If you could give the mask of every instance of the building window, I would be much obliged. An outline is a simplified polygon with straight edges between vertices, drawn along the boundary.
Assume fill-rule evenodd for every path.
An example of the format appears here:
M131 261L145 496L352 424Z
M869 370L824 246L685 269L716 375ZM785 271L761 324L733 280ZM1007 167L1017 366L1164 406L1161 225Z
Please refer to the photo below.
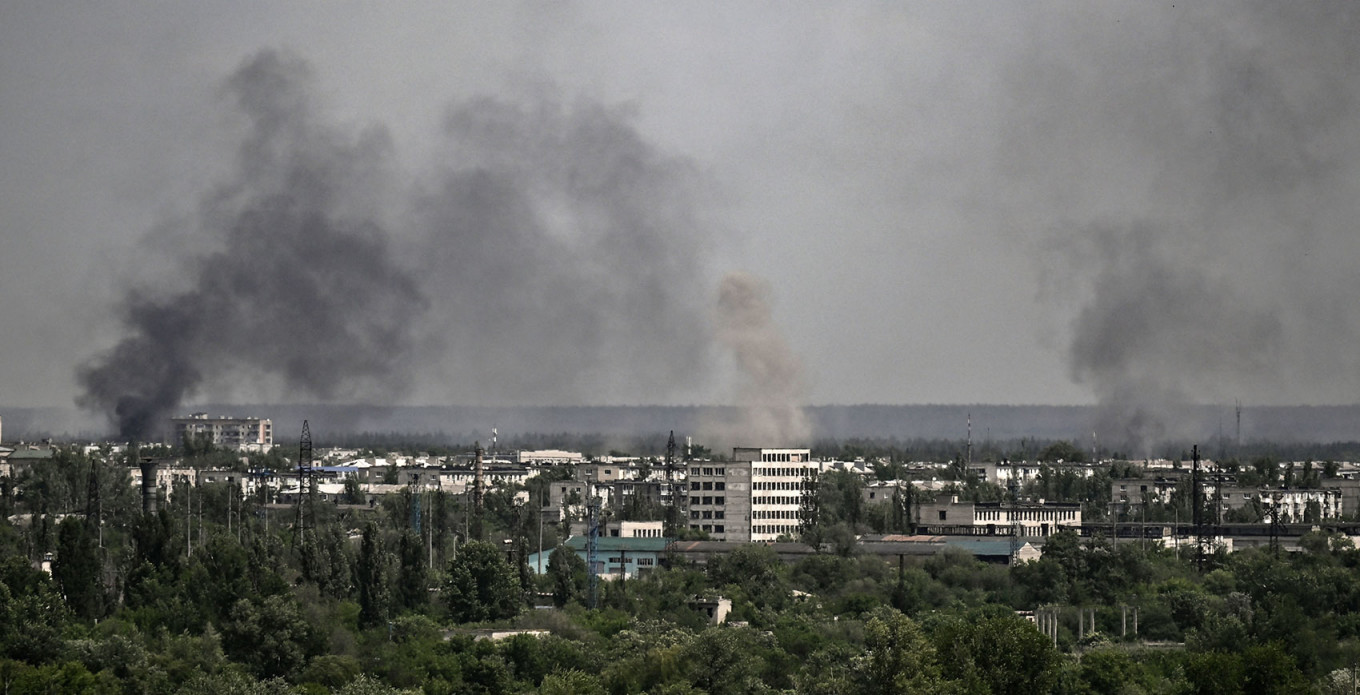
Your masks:
M700 498L698 497L691 497L690 500L690 504L692 505L696 505L700 504Z
M938 515L939 521L943 521L947 520L947 510L939 510Z
M713 518L712 517L712 512L708 510L706 510L701 512L701 514L702 518L707 519Z
M714 497L714 504L719 505L725 505L725 497Z
M698 519L699 517L699 512L697 511L692 510L690 513L690 518L693 519Z
M720 491L725 490L725 482L715 482L714 485L714 490Z
M724 525L715 525L714 528L714 532L719 533L724 533Z
M714 519L724 519L726 513L722 510L714 511L713 516Z
M702 490L713 490L713 483L708 481L702 482Z
M713 504L713 498L711 497L706 497L708 496L704 497L703 498L702 504L706 505L710 505Z
M700 490L701 486L699 482L691 482L691 490Z

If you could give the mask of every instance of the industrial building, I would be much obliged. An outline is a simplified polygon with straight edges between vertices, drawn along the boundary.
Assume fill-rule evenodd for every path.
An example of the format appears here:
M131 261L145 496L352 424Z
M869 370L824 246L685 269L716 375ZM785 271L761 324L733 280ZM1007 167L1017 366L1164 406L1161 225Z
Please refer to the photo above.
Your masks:
M253 451L267 451L273 447L273 429L271 420L259 418L210 417L205 413L194 413L188 417L171 418L176 441L195 440L207 441L216 447Z
M693 461L688 465L688 515L690 528L706 532L715 540L742 542L769 541L798 535L805 496L810 492L809 481L822 470L823 463L811 460L810 449L735 448L731 461Z

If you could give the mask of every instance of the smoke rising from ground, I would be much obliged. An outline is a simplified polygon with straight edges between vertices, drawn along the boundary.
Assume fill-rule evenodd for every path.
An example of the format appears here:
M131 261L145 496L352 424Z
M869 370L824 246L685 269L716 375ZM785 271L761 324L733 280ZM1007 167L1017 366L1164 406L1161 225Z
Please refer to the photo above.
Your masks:
M1068 352L1072 376L1093 388L1105 413L1096 425L1103 442L1140 449L1161 438L1180 437L1177 406L1194 403L1230 403L1237 398L1277 403L1353 402L1359 373L1352 346L1360 334L1360 311L1338 297L1356 296L1360 281L1352 266L1360 251L1354 221L1360 212L1359 123L1354 118L1360 61L1354 37L1360 23L1353 6L1269 4L1225 14L1205 5L1171 13L1122 13L1121 22L1046 27L1038 32L1016 78L1015 121L999 162L1016 188L1006 192L1040 232L1047 300L1071 318ZM1048 31L1065 39L1045 42Z
M354 133L331 125L312 97L313 81L306 63L288 53L264 52L247 61L226 84L249 125L231 180L207 194L174 269L146 274L121 302L125 337L79 369L83 406L110 414L123 437L147 439L186 401L228 392L242 382L245 392L281 400L364 400L389 402L414 392L441 403L668 402L705 379L702 367L710 336L702 314L708 229L696 211L707 184L685 161L664 157L639 138L624 112L586 103L568 109L544 98L527 105L480 99L449 110L437 172L410 191L398 189L389 139L380 127Z
M447 377L447 387L431 396L438 403L665 403L704 384L710 332L705 323L705 300L710 282L706 270L714 228L699 212L714 206L709 184L689 162L658 153L630 126L628 112L583 101L568 107L546 98L523 104L485 98L453 106L444 120L445 143L435 173L417 196L412 214L425 286L437 307L431 323L438 336L435 362Z
M734 272L725 276L719 284L715 317L717 342L733 354L737 370L735 401L739 417L732 421L718 421L713 416L703 425L701 434L717 443L719 448L730 446L791 446L810 443L811 426L804 409L807 385L801 361L792 351L773 319L770 287L764 280L746 273Z
M226 85L252 128L238 154L235 178L205 197L195 231L210 250L180 260L189 288L178 291L157 291L154 276L144 278L148 286L133 289L121 304L127 335L113 349L81 367L78 377L85 391L81 404L113 415L121 435L142 441L165 426L165 417L209 384L239 376L256 382L263 373L279 379L288 393L313 398L388 394L403 387L406 375L401 366L413 352L408 327L425 305L412 278L393 261L386 235L376 220L353 207L367 197L389 148L381 130L347 136L320 123L308 96L309 70L299 59L264 52L244 65Z

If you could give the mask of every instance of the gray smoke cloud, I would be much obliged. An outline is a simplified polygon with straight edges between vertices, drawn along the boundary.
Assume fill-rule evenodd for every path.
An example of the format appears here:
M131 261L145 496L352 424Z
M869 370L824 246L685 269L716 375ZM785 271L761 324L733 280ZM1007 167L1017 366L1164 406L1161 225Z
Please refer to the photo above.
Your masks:
M1237 398L1278 403L1352 402L1360 367L1348 346L1360 336L1360 311L1340 298L1360 292L1360 279L1351 266L1360 248L1354 221L1360 202L1354 189L1360 125L1354 118L1360 59L1354 45L1358 13L1349 5L1263 3L1226 14L1204 5L1165 13L1120 13L1119 22L1077 24L1081 16L1048 27L1064 41L1037 41L1015 77L1013 128L998 161L1015 187L1003 194L1040 232L1047 299L1072 317L1067 351L1072 376L1094 389L1104 413L1096 425L1103 442L1139 449L1163 439L1207 435L1183 430L1177 408L1190 403L1230 403Z
M405 383L401 364L413 351L407 327L425 304L410 276L394 263L384 231L375 219L354 208L368 196L389 149L385 135L378 129L350 136L319 123L308 93L310 78L308 67L295 57L269 51L252 58L231 77L226 87L250 122L250 133L239 149L234 179L205 196L194 231L199 250L179 262L189 288L165 293L152 286L133 288L121 306L127 336L108 352L83 365L77 376L85 391L80 404L111 414L122 436L142 441L163 428L166 416L206 384L240 374L268 374L280 378L287 389L320 398L390 392Z
M770 284L755 276L741 272L733 272L722 278L718 288L715 317L716 341L733 355L737 371L735 389L736 419L723 419L720 413L710 414L701 426L701 436L721 447L734 445L757 446L792 446L809 443L811 435L811 425L804 409L808 385L801 360L793 352L773 319Z
M627 112L584 102L569 109L543 96L521 103L479 99L449 109L435 173L405 189L394 166L391 141L381 127L351 132L331 124L312 96L314 80L304 60L290 54L266 51L245 62L225 87L249 123L232 179L205 195L196 220L161 250L174 256L173 267L147 274L121 301L125 338L78 370L82 406L110 414L123 437L146 439L162 428L168 415L197 396L219 396L243 381L247 393L286 400L395 400L416 393L441 403L665 402L706 380L703 366L712 335L704 320L705 264L713 231L698 211L709 192L705 178L684 160L664 156L638 137Z
M492 99L477 100L452 106L444 121L445 149L435 173L417 196L411 219L420 237L422 277L437 306L432 325L438 337L435 362L447 379L447 389L432 396L437 402L606 404L671 401L703 384L710 333L705 321L706 270L716 228L700 213L717 202L705 177L688 161L664 155L640 138L626 111L584 101L568 106L540 95L525 104Z

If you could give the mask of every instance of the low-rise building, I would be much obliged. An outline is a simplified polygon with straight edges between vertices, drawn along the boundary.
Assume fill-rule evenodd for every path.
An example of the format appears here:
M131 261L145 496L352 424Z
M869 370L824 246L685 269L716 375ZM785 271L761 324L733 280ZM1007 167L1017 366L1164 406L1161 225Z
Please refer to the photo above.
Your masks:
M1045 537L1063 528L1081 528L1081 505L1074 503L1030 502L1011 503L962 501L955 496L944 500L939 499L919 505L919 525L930 533L984 535L1010 535L1017 526L1022 537Z
M660 566L666 552L668 540L664 538L652 538L599 536L597 540L596 566L589 569L603 578L631 577L648 573ZM585 562L589 562L587 545L588 539L583 535L572 535L562 545L575 552ZM530 568L539 573L546 571L551 550L530 554L528 561Z

